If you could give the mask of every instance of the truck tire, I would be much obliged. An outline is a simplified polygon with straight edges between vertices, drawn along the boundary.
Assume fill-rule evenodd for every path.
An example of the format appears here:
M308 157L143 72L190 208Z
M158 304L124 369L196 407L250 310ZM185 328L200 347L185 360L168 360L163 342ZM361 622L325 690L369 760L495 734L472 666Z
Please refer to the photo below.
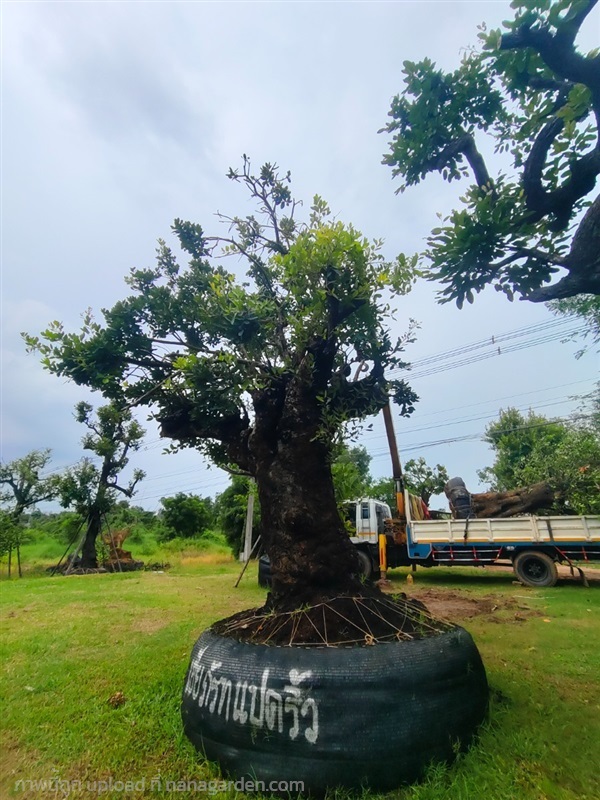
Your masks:
M528 550L520 553L515 557L513 567L516 575L522 583L534 587L551 587L556 584L558 576L557 567L555 561L548 555L540 551Z
M359 575L367 581L371 580L373 576L373 565L371 559L368 554L363 550L358 549L357 552L360 568Z
M185 733L197 749L232 778L265 782L261 793L296 794L300 787L281 782L302 781L301 794L323 796L329 787L341 786L351 789L389 790L421 777L431 762L451 762L469 743L487 712L488 686L480 655L469 633L459 627L421 639L348 647L280 647L241 642L205 630L193 649L182 698L182 716Z

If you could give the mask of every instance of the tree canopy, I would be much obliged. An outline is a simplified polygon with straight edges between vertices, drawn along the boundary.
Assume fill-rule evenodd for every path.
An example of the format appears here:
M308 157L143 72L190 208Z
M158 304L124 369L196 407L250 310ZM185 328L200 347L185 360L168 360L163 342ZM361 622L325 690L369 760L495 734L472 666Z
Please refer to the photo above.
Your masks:
M167 538L181 537L186 538L200 537L211 526L212 518L210 504L198 496L179 492L173 496L161 498L162 511L161 516L168 533Z
M21 518L26 509L31 509L41 502L55 498L59 491L59 476L55 474L44 477L40 474L49 464L51 457L51 450L45 449L32 451L23 457L0 465L0 503L7 508L0 510L0 553L7 552L9 556L9 577L11 572L11 560L12 548L16 549L19 577L22 575L20 552L21 538Z
M24 511L43 501L52 499L57 496L58 487L56 474L44 477L40 474L48 465L51 459L51 453L49 449L32 451L23 457L0 465L0 503L9 505L9 511L16 521L20 518Z
M440 464L436 464L435 467L430 467L422 456L417 459L411 459L407 461L404 467L404 475L407 488L422 499L428 505L432 495L443 494L444 487L449 479L448 473L445 467Z
M505 31L480 29L481 49L468 51L455 72L443 72L429 58L417 63L404 62L404 91L393 100L384 132L391 133L390 151L383 159L401 179L399 191L423 181L429 173L438 172L448 181L470 178L459 206L431 233L425 255L429 265L429 277L442 282L441 302L455 300L460 307L489 284L512 299L515 292L534 303L584 294L600 295L600 199L592 196L600 166L600 55L597 50L585 55L576 47L576 37L598 0L514 0L515 18L504 23ZM500 167L491 171L488 154L493 147ZM562 269L561 279L546 285Z
M180 445L201 449L220 464L235 465L252 474L256 457L249 446L256 402L275 402L278 391L293 380L310 387L317 397L324 438L337 433L343 423L378 411L390 392L400 404L401 413L410 413L417 398L403 380L386 380L384 370L404 365L399 355L405 343L412 340L412 326L404 337L392 342L384 322L392 312L383 292L391 296L407 293L413 281L413 265L403 257L388 263L381 253L381 242L368 242L353 226L333 220L326 202L315 196L308 224L299 224L294 217L298 203L291 197L289 173L281 177L276 167L264 164L258 177L251 174L249 159L244 157L242 170L229 172L229 179L244 183L259 204L259 215L242 218L219 216L229 227L231 235L208 237L198 224L177 219L171 227L189 264L183 268L165 240L159 240L155 269L133 270L126 280L133 293L104 312L104 325L86 313L81 333L69 333L56 321L39 337L24 335L30 349L41 351L44 365L52 372L98 390L115 401L154 406L164 436L176 439ZM225 270L219 258L225 255L245 257L248 266L246 281ZM353 368L367 363L369 373L359 380L350 380Z
M118 404L150 405L164 435L182 446L198 448L219 464L256 477L261 506L262 528L273 566L273 596L293 595L294 587L313 587L298 602L337 591L361 590L355 576L356 557L337 512L330 463L336 440L344 425L378 412L392 395L404 415L411 412L417 397L403 380L388 380L386 370L403 366L400 352L413 335L411 325L401 338L392 339L389 330L392 299L409 291L414 279L414 259L385 260L380 243L367 240L351 225L333 219L326 202L315 196L307 222L297 222L298 204L291 195L289 175L266 163L255 176L245 156L240 170L230 170L229 179L246 187L258 208L256 215L219 218L227 226L224 235L208 237L199 224L176 219L172 227L188 266L160 239L155 268L132 271L127 281L132 294L105 311L102 325L87 313L81 333L69 333L56 321L40 337L26 337L29 347L40 351L47 369L98 390ZM222 256L241 257L247 274L241 277L223 268Z
M600 513L600 429L594 416L569 422L552 420L531 411L526 415L512 407L500 412L498 420L486 427L486 438L495 454L495 460L492 466L479 472L480 479L488 483L492 490L503 492L542 482L548 482L556 495L556 510L562 513L591 514Z

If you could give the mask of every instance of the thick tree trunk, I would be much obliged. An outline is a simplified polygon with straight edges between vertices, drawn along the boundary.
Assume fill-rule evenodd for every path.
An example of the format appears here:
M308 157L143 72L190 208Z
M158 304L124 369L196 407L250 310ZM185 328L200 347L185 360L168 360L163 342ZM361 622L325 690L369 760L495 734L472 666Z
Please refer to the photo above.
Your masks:
M101 514L97 511L92 511L88 518L86 535L83 544L81 554L81 568L86 569L96 569L98 565L96 549L96 542L101 530Z
M271 403L257 409L257 417L250 445L257 466L255 475L261 507L261 526L267 552L271 560L272 588L269 605L279 611L291 610L342 594L360 595L366 592L358 577L358 562L356 552L338 512L329 460L329 447L318 438L320 415L315 402L302 394L301 387L295 391L289 387L284 400L276 410Z
M531 513L543 508L548 508L552 506L555 498L551 487L546 483L539 483L531 486L501 493L490 492L471 495L472 510L475 517L480 518L499 518Z

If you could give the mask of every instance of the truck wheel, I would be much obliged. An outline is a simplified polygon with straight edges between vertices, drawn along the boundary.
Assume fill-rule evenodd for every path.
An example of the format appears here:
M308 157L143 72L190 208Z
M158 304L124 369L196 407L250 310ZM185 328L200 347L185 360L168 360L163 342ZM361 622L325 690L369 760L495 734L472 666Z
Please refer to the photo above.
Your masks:
M366 580L371 580L373 573L373 566L370 558L366 552L362 550L357 550L357 552L359 563L359 575Z
M548 555L544 553L535 551L526 551L518 554L514 561L514 572L521 582L532 587L550 587L556 584L558 576L556 564L554 560Z

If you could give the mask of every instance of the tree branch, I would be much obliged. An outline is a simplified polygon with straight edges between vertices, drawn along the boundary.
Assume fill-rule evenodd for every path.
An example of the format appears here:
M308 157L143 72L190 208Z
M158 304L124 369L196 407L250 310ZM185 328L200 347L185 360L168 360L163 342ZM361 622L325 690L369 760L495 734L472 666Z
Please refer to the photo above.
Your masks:
M577 52L573 46L572 29L562 35L559 30L556 35L552 34L547 26L534 27L530 24L525 24L512 31L502 35L500 49L505 50L532 48L537 52L551 70L563 79L588 86L595 97L595 104L600 96L600 57L588 58ZM587 10L580 20L575 35L583 20L599 0L589 0ZM569 23L562 23L567 26L566 31Z
M446 147L435 157L426 162L424 166L427 171L435 170L440 171L449 164L451 160L461 154L465 156L470 165L476 179L477 185L481 187L491 183L490 176L483 158L477 149L473 135L465 133L464 135L452 142Z

